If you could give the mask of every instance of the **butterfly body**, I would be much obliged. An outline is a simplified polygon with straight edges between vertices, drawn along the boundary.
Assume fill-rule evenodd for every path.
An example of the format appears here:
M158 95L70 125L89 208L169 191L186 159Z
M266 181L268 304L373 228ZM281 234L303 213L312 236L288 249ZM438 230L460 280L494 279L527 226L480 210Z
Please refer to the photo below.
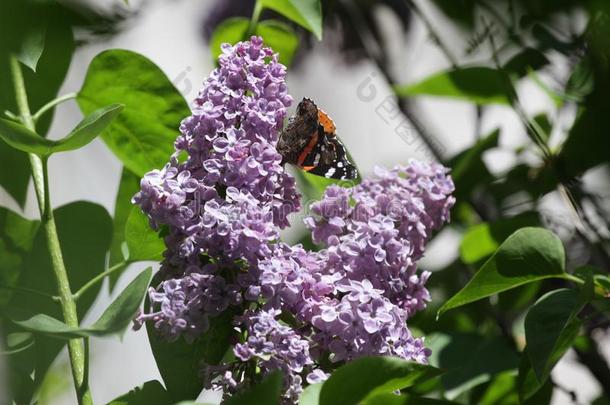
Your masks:
M283 163L290 163L310 173L329 178L340 179L354 179L358 177L357 170L349 160L344 146L336 135L336 126L330 117L323 111L319 109L312 100L305 98L298 105L296 114L291 118L287 127L282 131L278 144L278 152L283 156Z

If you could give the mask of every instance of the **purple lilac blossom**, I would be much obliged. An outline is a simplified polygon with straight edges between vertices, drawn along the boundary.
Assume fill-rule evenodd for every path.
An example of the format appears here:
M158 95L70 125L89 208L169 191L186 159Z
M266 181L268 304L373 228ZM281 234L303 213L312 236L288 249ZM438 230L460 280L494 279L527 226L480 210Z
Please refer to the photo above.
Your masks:
M167 248L161 270L164 281L148 292L152 310L136 318L136 327L149 320L168 341L182 337L191 342L208 330L210 319L233 307L235 326L244 338L232 348L238 362L204 366L206 387L221 388L228 396L249 382L246 364L254 363L265 373L279 368L284 373L284 403L295 403L304 385L326 380L329 370L319 366L326 357L335 363L365 355L392 355L426 364L429 352L421 338L412 337L406 321L431 299L425 285L430 273L417 271L417 264L432 233L449 220L449 210L454 203L452 182L443 166L413 161L392 170L377 169L374 176L351 188L329 186L320 201L311 205L312 215L304 219L321 251L311 251L279 241L279 231L289 225L287 217L301 208L294 178L285 172L275 145L292 98L286 92L285 69L271 49L263 47L261 38L254 37L249 41L223 46L218 68L213 71L194 102L193 114L182 121L174 152L164 169L151 171L141 180L141 190L132 200L146 213L153 229L163 229Z

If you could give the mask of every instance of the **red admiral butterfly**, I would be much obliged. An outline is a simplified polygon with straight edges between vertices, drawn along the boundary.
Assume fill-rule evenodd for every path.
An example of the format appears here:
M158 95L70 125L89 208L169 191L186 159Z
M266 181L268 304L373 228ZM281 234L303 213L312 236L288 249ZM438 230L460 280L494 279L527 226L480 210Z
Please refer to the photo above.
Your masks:
M298 105L296 114L290 118L288 126L281 133L277 147L278 151L283 157L282 164L287 163L293 164L309 173L333 179L354 179L358 177L358 173L355 167L349 160L344 146L336 135L336 126L330 117L323 111L318 108L312 100L305 98Z

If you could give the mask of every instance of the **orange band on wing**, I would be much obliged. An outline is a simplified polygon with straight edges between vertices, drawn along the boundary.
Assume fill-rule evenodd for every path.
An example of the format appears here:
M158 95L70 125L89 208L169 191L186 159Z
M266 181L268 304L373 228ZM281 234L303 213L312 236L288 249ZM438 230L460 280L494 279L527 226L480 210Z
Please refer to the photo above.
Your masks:
M317 166L303 166L302 169L307 172L310 171L316 167Z
M332 119L323 111L319 109L318 110L318 119L319 123L323 128L325 133L330 136L335 136L336 128L336 127Z
M297 166L302 167L303 162L304 162L307 157L311 152L315 146L318 141L318 132L316 131L313 135L309 143L308 144L299 155L297 161Z

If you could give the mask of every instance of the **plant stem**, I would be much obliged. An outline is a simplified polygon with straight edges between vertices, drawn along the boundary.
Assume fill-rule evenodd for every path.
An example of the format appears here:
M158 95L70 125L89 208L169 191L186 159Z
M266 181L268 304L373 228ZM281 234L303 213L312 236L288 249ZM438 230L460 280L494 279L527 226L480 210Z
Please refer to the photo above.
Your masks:
M71 292L68 278L62 255L53 213L49 196L47 161L33 154L29 154L32 171L33 179L41 215L41 224L45 232L49 252L58 288L60 303L65 323L69 326L77 328L79 326L76 305ZM89 405L93 403L85 373L87 360L84 349L82 339L70 339L68 343L68 349L74 383L77 395L78 403L82 405ZM35 124L29 108L21 67L18 60L11 55L11 69L16 98L21 121L29 129L35 132Z
M34 122L37 122L40 118L45 113L50 110L57 105L68 100L73 99L77 97L77 93L70 93L59 97L49 102L40 108L32 117Z
M83 286L75 293L73 295L74 300L76 301L88 290L96 284L101 281L107 276L121 269L131 263L128 261L123 261L116 264L105 271L99 274L89 281Z
M263 8L262 4L260 0L256 0L249 26L248 31L248 37L255 34L257 25Z

